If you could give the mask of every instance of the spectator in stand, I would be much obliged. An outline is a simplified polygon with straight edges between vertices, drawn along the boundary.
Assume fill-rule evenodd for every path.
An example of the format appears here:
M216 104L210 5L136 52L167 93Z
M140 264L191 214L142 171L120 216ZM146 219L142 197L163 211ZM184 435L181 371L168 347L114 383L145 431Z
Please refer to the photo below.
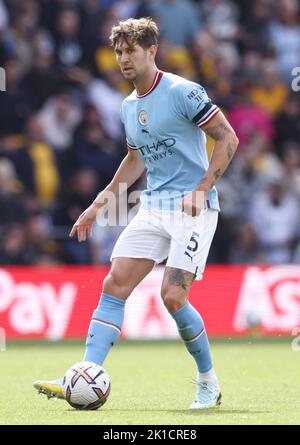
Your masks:
M92 77L89 71L78 68L71 70L70 73L71 79L80 83L85 88L86 94L86 100L96 108L101 118L101 123L107 135L114 141L119 142L122 138L124 133L121 125L120 116L120 110L121 104L125 96L123 93L115 89L117 83L121 89L120 79L120 75L113 71L106 74L105 80L96 79Z
M28 72L31 66L33 59L33 54L32 37L39 23L40 11L39 3L35 0L28 0L25 2L19 2L14 15L12 17L12 26L10 29L10 40L13 47L14 57L18 60L22 74L24 74Z
M83 137L84 131L86 127L86 126L101 123L101 117L97 110L91 103L87 101L84 105L83 103L82 111L82 115L81 120L79 124L75 130L73 134L73 143L75 143Z
M111 181L120 163L120 156L118 156L116 144L105 136L105 134L99 122L86 125L82 132L82 136L79 138L74 146L74 154L75 166L78 168L84 168L93 169L99 175L100 181L99 185L101 189L105 188L107 184Z
M233 263L246 264L256 263L263 262L264 260L260 253L259 244L257 239L256 234L253 228L250 224L244 222L236 232L236 236L230 249L229 262Z
M7 9L3 0L0 0L0 32L6 31L4 30L6 29L8 22L8 16Z
M31 41L32 47L34 52L38 54L49 55L53 55L54 53L54 41L52 35L44 28L37 28L34 32L32 38L32 43Z
M139 9L140 5L140 0L115 0L117 1L113 1L109 7L109 9L113 10L113 13L116 18L116 22L120 21L121 20L125 20L129 17L136 17L136 15Z
M115 13L115 8L110 8L105 13L102 19L98 24L98 26L91 42L88 47L86 44L85 51L95 77L100 77L110 83L111 75L115 77L118 75L119 80L117 85L111 85L121 92L128 94L131 92L131 85L119 74L119 68L114 50L110 45L109 38L112 26L119 20Z
M49 262L52 258L59 257L60 253L58 243L51 239L51 226L47 217L41 213L38 212L31 215L28 219L24 228L25 229L27 250L32 260L32 264L39 264L39 258L45 263L46 258Z
M24 79L24 85L28 90L32 97L34 97L35 107L36 111L40 109L49 97L55 94L59 91L61 78L55 68L54 61L52 54L39 51L34 54L34 58L32 68Z
M274 152L272 144L270 140L260 133L254 133L252 137L249 141L249 143L245 149L249 151L253 151L255 155L254 167L257 173L265 180L269 180L270 177L278 176L283 175L283 168L282 164Z
M69 7L58 12L57 21L56 19L55 40L56 52L58 65L63 69L78 66L84 59L84 53L82 45L81 26L81 21L79 13L75 8Z
M269 26L272 15L272 4L270 0L255 0L251 2L251 7L249 8L248 0L245 1L247 2L246 9L246 14L243 21L240 25L239 36L239 42L242 53L249 51L258 53L267 51L269 44Z
M87 206L87 204L91 198L99 193L98 177L94 170L86 169L78 169L69 179L69 183L67 187L63 189L59 198L61 208L55 223L59 225L71 226L78 216Z
M0 93L0 137L5 135L18 136L22 135L24 132L26 122L33 110L34 106L34 102L33 98L27 90L22 84L22 79L21 66L17 59L8 59L5 64L4 67L6 75L6 89L5 94Z
M231 41L236 39L237 34L238 30L238 20L239 10L237 5L231 1L227 0L204 0L201 5L201 9L206 26L211 33L219 40Z
M215 68L216 49L218 45L218 41L208 30L204 30L200 29L196 35L194 40L191 46L191 50L193 57L198 76L204 80L205 84L209 86L211 81L217 79L217 74Z
M29 72L25 75L23 84L29 89L35 100L36 109L39 109L47 98L57 92L60 86L62 79L58 72L55 64L54 41L52 36L45 28L37 28L32 34L30 43L33 57Z
M233 233L234 228L233 221L229 218L224 217L224 215L220 215L218 221L218 225L214 237L214 241L215 241L210 250L208 258L208 263L228 263L229 259L230 249L233 241L234 231Z
M269 140L272 140L275 132L274 125L272 118L264 109L252 103L251 98L251 90L250 85L245 84L241 86L240 93L235 105L232 107L227 116L230 123L235 130L240 142L239 145L239 151L242 150L254 133L260 133Z
M299 143L300 139L300 100L296 93L291 93L286 102L282 111L278 116L275 122L276 132L275 145L277 154L282 157L283 148L285 141L289 141Z
M256 85L260 82L261 78L261 67L264 59L261 54L255 51L248 50L244 53L242 57L241 64L241 69L239 75L240 79L242 83L252 85Z
M18 176L23 185L26 192L37 197L42 206L47 209L53 206L60 187L60 177L58 165L54 150L45 140L42 128L38 116L32 116L27 123L27 133L26 144L22 149L16 150L12 157Z
M208 258L208 262L219 263L228 263L230 260L231 247L235 238L241 216L240 191L236 186L236 185L231 179L228 171L227 173L218 186L218 191L220 203L220 206L222 210L219 215L218 223L214 239L215 241L210 249L210 253Z
M99 192L99 182L98 177L94 170L86 169L79 169L70 179L70 184L62 194L60 200L56 217L54 220L55 225L59 225L71 227L79 216ZM72 238L66 237L63 244L65 255L65 261L68 263L83 264L87 264L92 262L90 242L84 243L79 243Z
M250 205L249 219L255 232L259 245L262 261L266 263L277 264L284 264L292 261L297 239L299 235L299 204L292 194L284 187L283 178L273 178L265 190L260 190L257 194L253 196Z
M33 263L33 258L27 248L26 241L26 236L25 231L22 225L14 224L12 226L8 226L5 231L3 237L0 248L0 265L29 265Z
M157 0L150 3L149 6L149 12L158 22L162 37L175 46L182 46L186 47L189 46L196 36L201 24L199 15L199 11L195 5L191 0Z
M106 11L103 6L103 2L98 0L84 0L83 4L81 5L82 9L82 39L85 57L85 59L91 68L94 73L95 69L95 53L96 49L100 46L101 42L102 31L107 25ZM111 48L106 45L105 48L111 53ZM114 56L115 63L116 61Z
M218 40L210 31L204 29L199 32L193 43L191 51L193 58L197 75L200 83L204 84L209 95L214 102L218 102L223 108L227 109L232 106L232 93L233 81L240 66L240 57L235 47L231 42Z
M284 182L288 189L293 193L300 203L300 144L293 142L287 142L284 146L283 157L282 157L284 172L284 176L285 180Z
M69 94L64 92L53 97L48 100L47 101L39 113L39 119L45 139L55 150L60 151L66 150L71 146L72 140L72 135L80 121L81 117L81 110L80 108Z
M0 206L1 210L0 217L0 237L5 228L13 223L19 223L21 224L25 222L27 213L24 201L22 198L22 187L16 176L14 167L11 161L5 158L0 158Z
M265 61L262 66L260 75L261 75L259 83L252 88L251 95L251 99L253 104L262 108L272 115L275 116L282 111L286 101L288 94L288 89L286 85L280 80L278 70L275 61Z
M52 35L55 35L55 31L58 17L60 12L66 8L77 8L78 4L78 0L43 0L43 7L41 11L41 22L42 26L48 28Z
M278 11L278 15L275 20L272 21L270 27L270 39L269 44L275 51L278 58L278 64L280 68L281 74L286 83L290 84L291 80L291 72L293 68L300 65L300 34L299 11L299 4L297 0L279 0L276 4Z
M136 18L146 17L151 16L152 13L151 6L150 2L147 0L140 0L137 9L135 17Z
M123 133L120 118L120 107L125 95L121 90L123 82L120 76L120 73L116 71L111 71L105 76L105 80L94 80L88 85L87 92L87 99L95 106L102 117L102 123L105 130L109 137L117 142L121 140ZM116 83L119 83L120 88L116 89Z
M192 58L189 52L186 48L182 47L171 47L167 54L166 62L169 70L175 74L187 78L191 80L195 77L195 72Z
M225 177L225 185L227 181L231 184L232 190L227 187L223 194L225 198L225 205L228 201L236 210L237 214L233 215L238 222L241 217L244 218L249 214L249 204L253 198L260 190L264 189L268 178L272 177L276 174L278 176L283 175L283 171L281 163L271 150L272 147L265 138L262 138L260 134L256 134L238 155L236 161ZM220 187L221 197L224 185L222 180ZM236 191L238 191L238 195L236 198Z

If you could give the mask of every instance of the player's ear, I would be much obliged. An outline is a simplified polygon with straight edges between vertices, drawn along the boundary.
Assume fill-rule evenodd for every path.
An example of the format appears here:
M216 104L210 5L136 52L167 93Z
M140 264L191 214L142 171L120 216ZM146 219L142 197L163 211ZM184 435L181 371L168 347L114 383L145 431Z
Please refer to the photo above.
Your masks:
M148 49L150 55L154 60L157 52L158 47L155 45L151 45Z

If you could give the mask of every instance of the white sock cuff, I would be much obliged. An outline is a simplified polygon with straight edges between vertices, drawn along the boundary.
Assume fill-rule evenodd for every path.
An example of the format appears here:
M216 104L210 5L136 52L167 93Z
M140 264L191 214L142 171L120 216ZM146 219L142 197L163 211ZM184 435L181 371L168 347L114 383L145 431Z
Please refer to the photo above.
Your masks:
M218 381L214 368L211 368L210 370L204 373L198 372L198 381L207 381L209 382L218 384Z

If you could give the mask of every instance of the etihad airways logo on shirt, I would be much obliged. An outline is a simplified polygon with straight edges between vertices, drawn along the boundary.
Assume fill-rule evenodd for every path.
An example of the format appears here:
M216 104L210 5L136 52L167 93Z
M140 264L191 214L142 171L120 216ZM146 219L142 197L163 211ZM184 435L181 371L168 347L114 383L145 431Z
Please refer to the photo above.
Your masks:
M153 142L153 144L149 145L150 144L143 145L140 147L138 147L138 149L142 155L143 156L152 155L154 161L156 161L165 157L166 157L167 153L167 152L171 155L175 153L169 149L174 146L176 143L176 139L172 138L167 138L165 139L160 140L162 141Z

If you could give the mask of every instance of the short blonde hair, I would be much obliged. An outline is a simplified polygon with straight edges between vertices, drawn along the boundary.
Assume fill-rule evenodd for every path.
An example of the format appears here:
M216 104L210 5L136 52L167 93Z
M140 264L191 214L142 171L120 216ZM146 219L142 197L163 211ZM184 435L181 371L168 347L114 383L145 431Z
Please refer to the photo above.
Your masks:
M124 21L121 21L116 25L112 27L110 38L111 45L115 48L119 42L125 41L128 45L132 45L137 44L146 49L153 45L158 46L159 31L157 25L151 17L147 17L138 19L130 18Z

